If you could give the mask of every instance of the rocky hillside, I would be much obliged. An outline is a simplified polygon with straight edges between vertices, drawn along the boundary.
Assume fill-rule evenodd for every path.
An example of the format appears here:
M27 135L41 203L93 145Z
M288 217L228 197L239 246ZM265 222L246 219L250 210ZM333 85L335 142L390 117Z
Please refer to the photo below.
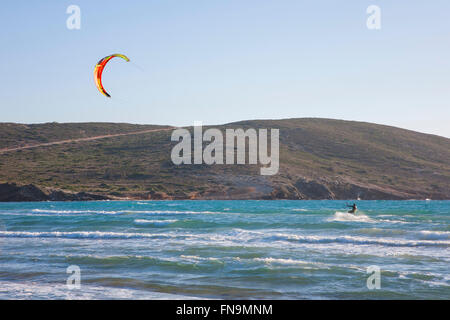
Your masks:
M387 126L359 122L323 119L287 119L281 120L247 121L218 126L222 130L229 128L278 128L280 132L280 169L278 174L273 176L260 176L260 165L174 165L170 158L171 149L176 143L170 141L171 130L166 127L92 123L70 124L0 124L0 183L17 183L16 189L31 184L47 196L41 197L12 196L10 187L0 188L0 201L51 200L51 194L61 193L60 200L116 199L121 198L148 199L393 199L450 199L450 139ZM148 130L155 128L164 130L83 141L79 141L8 151L8 149L57 141Z

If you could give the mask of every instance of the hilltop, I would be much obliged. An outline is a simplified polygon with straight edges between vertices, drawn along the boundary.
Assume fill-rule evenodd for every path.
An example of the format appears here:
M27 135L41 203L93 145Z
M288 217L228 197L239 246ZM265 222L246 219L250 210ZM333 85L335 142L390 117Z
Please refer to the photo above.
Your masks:
M327 119L304 118L300 119L242 121L214 127L224 130L228 128L278 128L280 132L280 169L278 174L273 176L260 176L259 165L174 165L170 158L171 149L176 143L170 141L171 126L159 126L108 123L28 124L0 123L0 183L9 183L0 188L0 201L9 197L2 197L2 190L20 190L22 186L39 189L43 194L39 200L52 199L51 195L59 194L61 200L94 199L319 199L450 199L450 139L382 125L360 122ZM13 196L8 199L19 199Z

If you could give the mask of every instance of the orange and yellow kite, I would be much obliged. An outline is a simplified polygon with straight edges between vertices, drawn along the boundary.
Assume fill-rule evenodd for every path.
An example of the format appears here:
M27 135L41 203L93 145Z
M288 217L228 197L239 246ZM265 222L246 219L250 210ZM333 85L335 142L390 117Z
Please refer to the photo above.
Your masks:
M94 74L94 79L97 87L100 92L107 97L111 97L106 91L103 86L102 83L102 73L106 64L113 58L115 57L119 57L123 59L128 62L131 60L126 56L121 54L113 54L108 56L107 56L100 60L95 67Z

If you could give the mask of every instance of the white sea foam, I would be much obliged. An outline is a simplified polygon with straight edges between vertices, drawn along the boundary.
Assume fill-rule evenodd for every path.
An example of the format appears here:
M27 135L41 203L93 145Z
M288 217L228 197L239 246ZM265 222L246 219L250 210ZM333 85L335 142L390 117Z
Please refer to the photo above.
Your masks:
M222 212L206 211L189 211L169 210L154 210L152 211L127 211L125 212L134 213L141 213L160 214L222 214Z
M142 225L152 224L155 225L166 225L177 222L178 220L173 219L169 220L154 220L140 219L136 219L135 218L134 223Z
M450 277L444 275L431 272L427 272L423 271L419 272L413 271L390 271L398 274L400 279L407 279L422 282L430 286L435 287L450 287Z
M182 258L182 259L196 262L201 261L214 261L218 262L222 261L218 258L212 257L203 257L192 255L181 255L180 258Z
M450 231L431 231L425 230L420 232L420 237L421 239L430 240L440 240L438 239L450 240Z
M383 238L378 238L354 236L309 236L285 234L276 234L275 237L279 239L276 240L295 241L306 243L341 243L359 245L380 245L385 246L400 247L404 246L406 247L429 246L450 246L450 241L438 240L434 241L430 240L409 240L405 239Z
M82 284L79 290L69 290L65 284L56 283L54 284L44 284L36 282L20 282L0 281L0 299L65 299L69 300L76 299L88 300L97 299L169 299L173 300L184 299L196 299L195 297L157 292L151 292L147 290L142 290L119 288L107 287Z
M351 214L346 212L335 212L335 214L331 217L327 219L327 221L342 222L355 222L374 223L378 223L382 222L384 223L400 224L404 224L409 223L401 220L397 220L379 219L372 218L362 213Z
M304 267L306 270L306 268L311 269L329 269L330 267L324 263L307 261L295 259L275 258L269 257L267 258L255 258L251 260L258 262L262 262L266 264L271 264L292 265L300 265Z
M120 210L116 211L94 210L62 210L40 209L33 209L32 212L43 213L67 214L80 214L84 213L99 214L112 214L110 215L119 214L220 214L223 212L205 211L191 211L169 210Z
M446 240L439 239L422 239L414 240L406 239L354 236L349 235L341 236L298 235L294 234L274 232L267 230L265 232L237 229L233 229L225 234L215 233L213 234L209 233L193 234L189 232L181 233L152 233L118 232L86 231L65 232L55 231L40 232L22 231L0 231L0 237L9 238L61 238L84 239L182 239L189 239L199 241L206 244L235 245L248 245L257 246L271 242L273 246L277 242L319 243L338 243L358 245L372 245L396 247L441 246L447 247L450 246L450 241L447 234L440 235Z
M105 214L113 214L122 213L119 211L115 211L95 210L62 210L42 209L33 209L32 212L45 213L64 214L75 214L86 213Z
M366 215L362 214L350 214L346 212L335 212L334 216L328 219L328 221L350 222L361 222L372 223L377 222Z
M50 232L38 232L16 231L0 231L0 237L11 238L58 238L81 239L156 239L160 238L173 239L182 237L187 238L196 238L196 235L182 234L170 234L138 233L111 232L91 231L65 232L54 231Z

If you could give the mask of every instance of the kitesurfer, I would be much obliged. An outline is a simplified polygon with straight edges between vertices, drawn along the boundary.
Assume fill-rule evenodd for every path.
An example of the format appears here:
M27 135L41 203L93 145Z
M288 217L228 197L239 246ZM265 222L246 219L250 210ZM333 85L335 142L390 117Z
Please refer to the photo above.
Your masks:
M347 207L351 208L350 212L349 210L348 213L355 214L357 210L357 207L355 203L352 205L347 205Z

